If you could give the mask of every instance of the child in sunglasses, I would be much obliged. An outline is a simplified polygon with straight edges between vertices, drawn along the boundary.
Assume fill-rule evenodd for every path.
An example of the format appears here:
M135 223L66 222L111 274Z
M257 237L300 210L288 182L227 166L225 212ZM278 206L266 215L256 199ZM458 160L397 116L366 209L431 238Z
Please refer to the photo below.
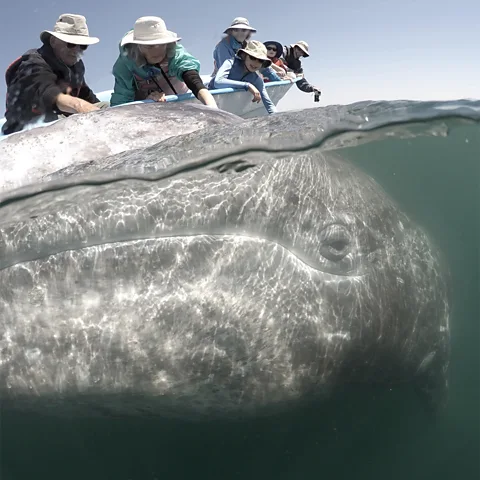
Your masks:
M276 106L271 100L266 90L263 79L258 73L260 69L270 67L271 61L267 56L267 52L265 46L259 41L253 40L248 42L244 48L238 50L237 55L232 59L227 59L219 69L215 76L211 80L208 86L209 89L232 88L243 89L253 94L253 102L258 102L262 101L268 113L273 114L277 112Z
M283 52L283 47L279 42L275 41L264 42L265 47L266 46L268 58L272 61L272 67L277 74L283 79L287 74L287 68L284 63L280 57L282 56Z

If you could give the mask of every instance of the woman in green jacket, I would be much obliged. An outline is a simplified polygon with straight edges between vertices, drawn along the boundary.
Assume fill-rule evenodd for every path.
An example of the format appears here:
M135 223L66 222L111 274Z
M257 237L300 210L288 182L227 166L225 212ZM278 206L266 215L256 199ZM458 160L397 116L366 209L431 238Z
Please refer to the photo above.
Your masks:
M203 104L214 108L218 108L213 97L202 81L199 75L200 65L199 61L187 52L178 42L181 38L174 33L167 30L165 23L160 17L140 17L135 23L134 29L128 32L123 38L120 44L120 54L113 68L113 74L115 78L115 84L110 103L111 107L134 101L149 99L156 101L165 101L165 95L179 95L191 91Z

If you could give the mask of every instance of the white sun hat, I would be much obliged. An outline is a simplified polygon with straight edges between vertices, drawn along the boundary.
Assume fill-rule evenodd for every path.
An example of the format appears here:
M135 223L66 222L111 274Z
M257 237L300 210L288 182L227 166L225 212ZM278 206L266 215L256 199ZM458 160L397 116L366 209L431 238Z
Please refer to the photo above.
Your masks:
M305 57L309 57L310 56L309 51L309 47L306 41L298 41L292 46L297 47L303 52Z
M224 34L228 34L228 30L233 29L244 29L249 30L253 32L257 32L256 28L251 27L247 18L243 17L238 17L233 20L231 24L224 32Z
M162 18L154 16L147 16L138 18L136 21L133 29L125 35L121 42L121 46L128 44L151 45L156 45L172 43L179 41L182 38L177 36L175 32L168 31L165 23Z
M47 37L51 35L65 42L80 45L92 45L99 42L99 38L90 36L85 17L81 15L67 13L60 15L55 25L53 31L45 30L40 33L40 38L43 43L47 42Z
M267 55L267 50L265 46L262 42L256 40L248 41L246 47L238 50L237 53L242 52L246 53L246 54L258 59L262 61L265 68L270 66L272 62Z

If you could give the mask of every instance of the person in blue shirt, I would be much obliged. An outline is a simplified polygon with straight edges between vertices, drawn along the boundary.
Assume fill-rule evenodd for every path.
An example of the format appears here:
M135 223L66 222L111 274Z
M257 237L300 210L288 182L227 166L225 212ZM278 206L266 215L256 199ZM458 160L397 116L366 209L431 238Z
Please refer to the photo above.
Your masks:
M218 70L227 59L233 59L239 49L245 47L246 43L256 31L256 29L250 26L248 19L243 17L238 17L233 20L231 24L224 32L225 36L215 47L213 52L214 68L212 76L215 76ZM261 73L271 81L280 81L282 80L278 74L270 67L262 69Z
M266 48L264 44L256 40L248 41L246 46L237 51L237 55L233 58L225 60L215 75L208 84L208 89L232 88L243 89L252 93L254 102L258 102L262 101L268 113L273 114L277 112L276 106L271 100L267 93L263 79L258 73L260 69L269 67L272 61L268 58Z

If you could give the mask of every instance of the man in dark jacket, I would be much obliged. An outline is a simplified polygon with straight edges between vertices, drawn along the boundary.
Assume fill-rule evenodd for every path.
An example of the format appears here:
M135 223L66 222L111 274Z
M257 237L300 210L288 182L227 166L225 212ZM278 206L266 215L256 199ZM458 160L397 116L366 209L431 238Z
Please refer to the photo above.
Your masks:
M300 58L302 57L309 58L309 45L304 41L300 41L290 46L284 46L283 59L284 64L294 73L298 75L304 74ZM321 94L320 90L316 87L312 85L304 77L297 82L296 83L297 87L302 91L308 93L314 92L319 95Z
M99 42L98 38L89 36L85 16L70 14L62 14L58 19L53 31L44 31L39 35L44 46L28 51L9 66L5 75L7 86L6 113L6 121L2 128L4 135L22 130L25 125L36 121L39 117L44 116L46 122L56 120L60 114L66 116L76 113L85 113L100 109L95 103L99 103L98 99L85 82L85 68L81 56L88 46Z

